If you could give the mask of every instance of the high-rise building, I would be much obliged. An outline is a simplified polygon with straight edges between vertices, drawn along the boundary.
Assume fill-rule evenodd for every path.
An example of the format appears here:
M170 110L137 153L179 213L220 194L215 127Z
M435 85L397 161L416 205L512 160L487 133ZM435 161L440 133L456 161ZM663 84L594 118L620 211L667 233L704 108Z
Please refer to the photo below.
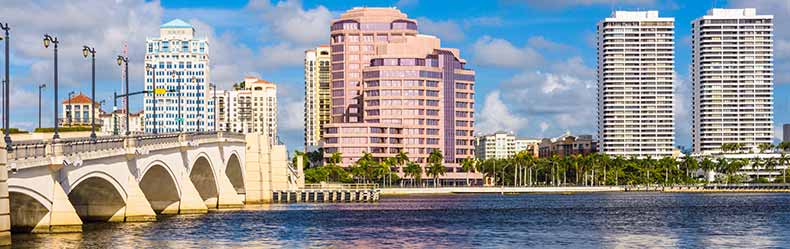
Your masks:
M332 61L331 88L332 121L324 127L324 150L327 157L334 152L342 153L344 166L358 160L366 151L379 159L393 156L402 151L408 153L410 160L424 165L429 154L435 150L441 150L448 172L442 179L459 179L464 182L465 173L461 173L458 164L464 159L473 157L474 97L474 71L466 68L466 61L460 57L460 50L441 47L439 38L418 34L417 22L394 8L353 8L331 22L331 57Z
M599 22L597 26L598 130L600 141L600 151L610 155L659 158L672 155L674 147L674 104L673 91L674 69L674 18L660 17L658 11L615 11L611 16Z
M209 90L210 75L209 62L209 44L206 38L196 38L193 26L179 19L175 19L160 26L160 37L146 39L145 65L153 69L147 69L145 75L145 90L154 91L154 77L156 81L156 88L168 90L168 93L156 95L156 114L154 114L153 93L144 94L145 132L152 132L154 127L154 119L152 115L156 115L157 128L158 132L174 132L178 131L180 121L182 131L206 131L214 129L214 115L212 94ZM181 97L181 103L177 102L179 93ZM179 91L179 82L181 87ZM179 109L181 114L179 118Z
M229 131L244 133L267 133L271 144L278 144L278 138L277 123L278 119L277 110L277 87L274 83L254 77L245 77L243 82L234 85L233 90L217 91L218 130Z
M304 130L305 148L308 149L317 147L323 135L323 129L324 125L330 122L331 118L330 76L331 72L330 66L331 58L329 45L323 45L312 49L305 51L304 69L305 83Z
M756 150L759 144L773 142L773 15L758 15L753 7L745 9L712 9L704 16L692 21L692 65L691 72L693 87L693 126L692 130L693 152L701 154L719 153L722 144L732 143Z

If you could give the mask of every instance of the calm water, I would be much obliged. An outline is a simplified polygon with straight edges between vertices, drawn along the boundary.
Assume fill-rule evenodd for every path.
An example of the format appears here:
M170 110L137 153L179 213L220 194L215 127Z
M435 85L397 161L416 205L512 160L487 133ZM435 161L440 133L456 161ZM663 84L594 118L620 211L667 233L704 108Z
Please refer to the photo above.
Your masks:
M85 225L83 234L41 235L13 235L14 247L67 248L76 247L99 248L163 248L281 247L290 248L316 247L411 248L511 248L536 247L547 248L680 247L688 248L721 247L753 248L762 247L790 247L790 194L673 194L651 193L614 193L610 194L543 195L468 195L384 197L379 203L361 204L319 204L273 205L249 207L243 210L212 212L205 215L160 217L160 221L151 223L96 223Z

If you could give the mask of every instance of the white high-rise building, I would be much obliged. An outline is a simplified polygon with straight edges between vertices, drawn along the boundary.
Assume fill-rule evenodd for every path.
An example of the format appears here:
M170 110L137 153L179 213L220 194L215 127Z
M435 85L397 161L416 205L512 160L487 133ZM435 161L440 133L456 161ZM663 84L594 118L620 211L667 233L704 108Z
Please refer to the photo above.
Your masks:
M209 131L214 129L214 115L212 94L209 90L210 75L209 62L209 45L206 38L195 38L195 30L193 26L179 19L175 19L160 26L160 37L152 38L147 38L145 60L146 67L152 67L153 70L147 69L145 75L145 90L154 91L154 77L156 81L156 88L165 89L170 92L156 96L156 115L157 131L162 132L177 132L181 121L181 130L186 131ZM152 132L154 127L154 105L152 93L148 93L144 95L145 123L145 132ZM181 104L177 103L179 91L181 96ZM181 85L180 92L178 89L179 81ZM181 114L179 118L179 108Z
M318 146L320 141L323 136L323 126L331 121L331 96L330 77L331 70L330 65L331 61L330 48L327 44L305 51L304 69L305 83L305 97L304 116L305 128L304 132L305 144L305 149L309 150Z
M243 82L234 86L234 90L220 91L217 92L218 125L220 130L244 133L264 133L268 134L271 144L278 144L277 121L277 87L274 83L254 77L245 77Z
M759 144L772 142L773 136L773 15L758 15L753 7L746 9L712 9L704 16L692 21L692 63L691 74L693 86L693 121L692 136L694 153L707 154L720 152L721 145L729 143L742 145L747 149L752 148L756 150Z
M601 152L611 155L658 158L672 155L674 143L674 100L673 95L674 65L674 18L660 17L658 11L617 11L597 24L598 86L598 128Z
M513 133L500 131L492 134L484 135L475 137L475 157L482 160L489 159L503 159L513 157L516 152L516 137Z

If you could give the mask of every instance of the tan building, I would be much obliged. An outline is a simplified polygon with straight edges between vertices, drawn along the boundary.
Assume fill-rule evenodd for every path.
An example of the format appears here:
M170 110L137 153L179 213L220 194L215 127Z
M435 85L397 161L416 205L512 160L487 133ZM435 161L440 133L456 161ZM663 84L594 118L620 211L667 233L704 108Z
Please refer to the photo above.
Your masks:
M305 51L304 70L305 84L304 129L305 149L309 150L318 146L320 141L323 136L323 128L331 119L331 99L330 95L331 91L330 85L331 81L330 77L331 71L330 67L331 59L329 45L321 45L321 46Z
M102 114L100 103L96 102L94 112L91 112L91 104L92 100L81 92L73 97L62 102L63 114L60 120L60 126L90 126L93 113L97 114L96 125L101 125L101 120L97 117Z
M592 135L584 135L572 136L569 132L556 138L546 138L541 141L539 151L539 157L551 157L553 154L561 157L579 154L584 155L598 152L597 151L598 142L594 140Z

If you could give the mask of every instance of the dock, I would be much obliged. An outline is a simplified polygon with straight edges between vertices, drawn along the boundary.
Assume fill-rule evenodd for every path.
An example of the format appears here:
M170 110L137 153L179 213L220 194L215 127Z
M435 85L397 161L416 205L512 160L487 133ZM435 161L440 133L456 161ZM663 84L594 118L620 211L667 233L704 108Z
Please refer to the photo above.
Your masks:
M304 188L288 190L274 190L272 198L273 202L278 203L329 203L376 202L380 200L381 191L376 184L306 184Z

